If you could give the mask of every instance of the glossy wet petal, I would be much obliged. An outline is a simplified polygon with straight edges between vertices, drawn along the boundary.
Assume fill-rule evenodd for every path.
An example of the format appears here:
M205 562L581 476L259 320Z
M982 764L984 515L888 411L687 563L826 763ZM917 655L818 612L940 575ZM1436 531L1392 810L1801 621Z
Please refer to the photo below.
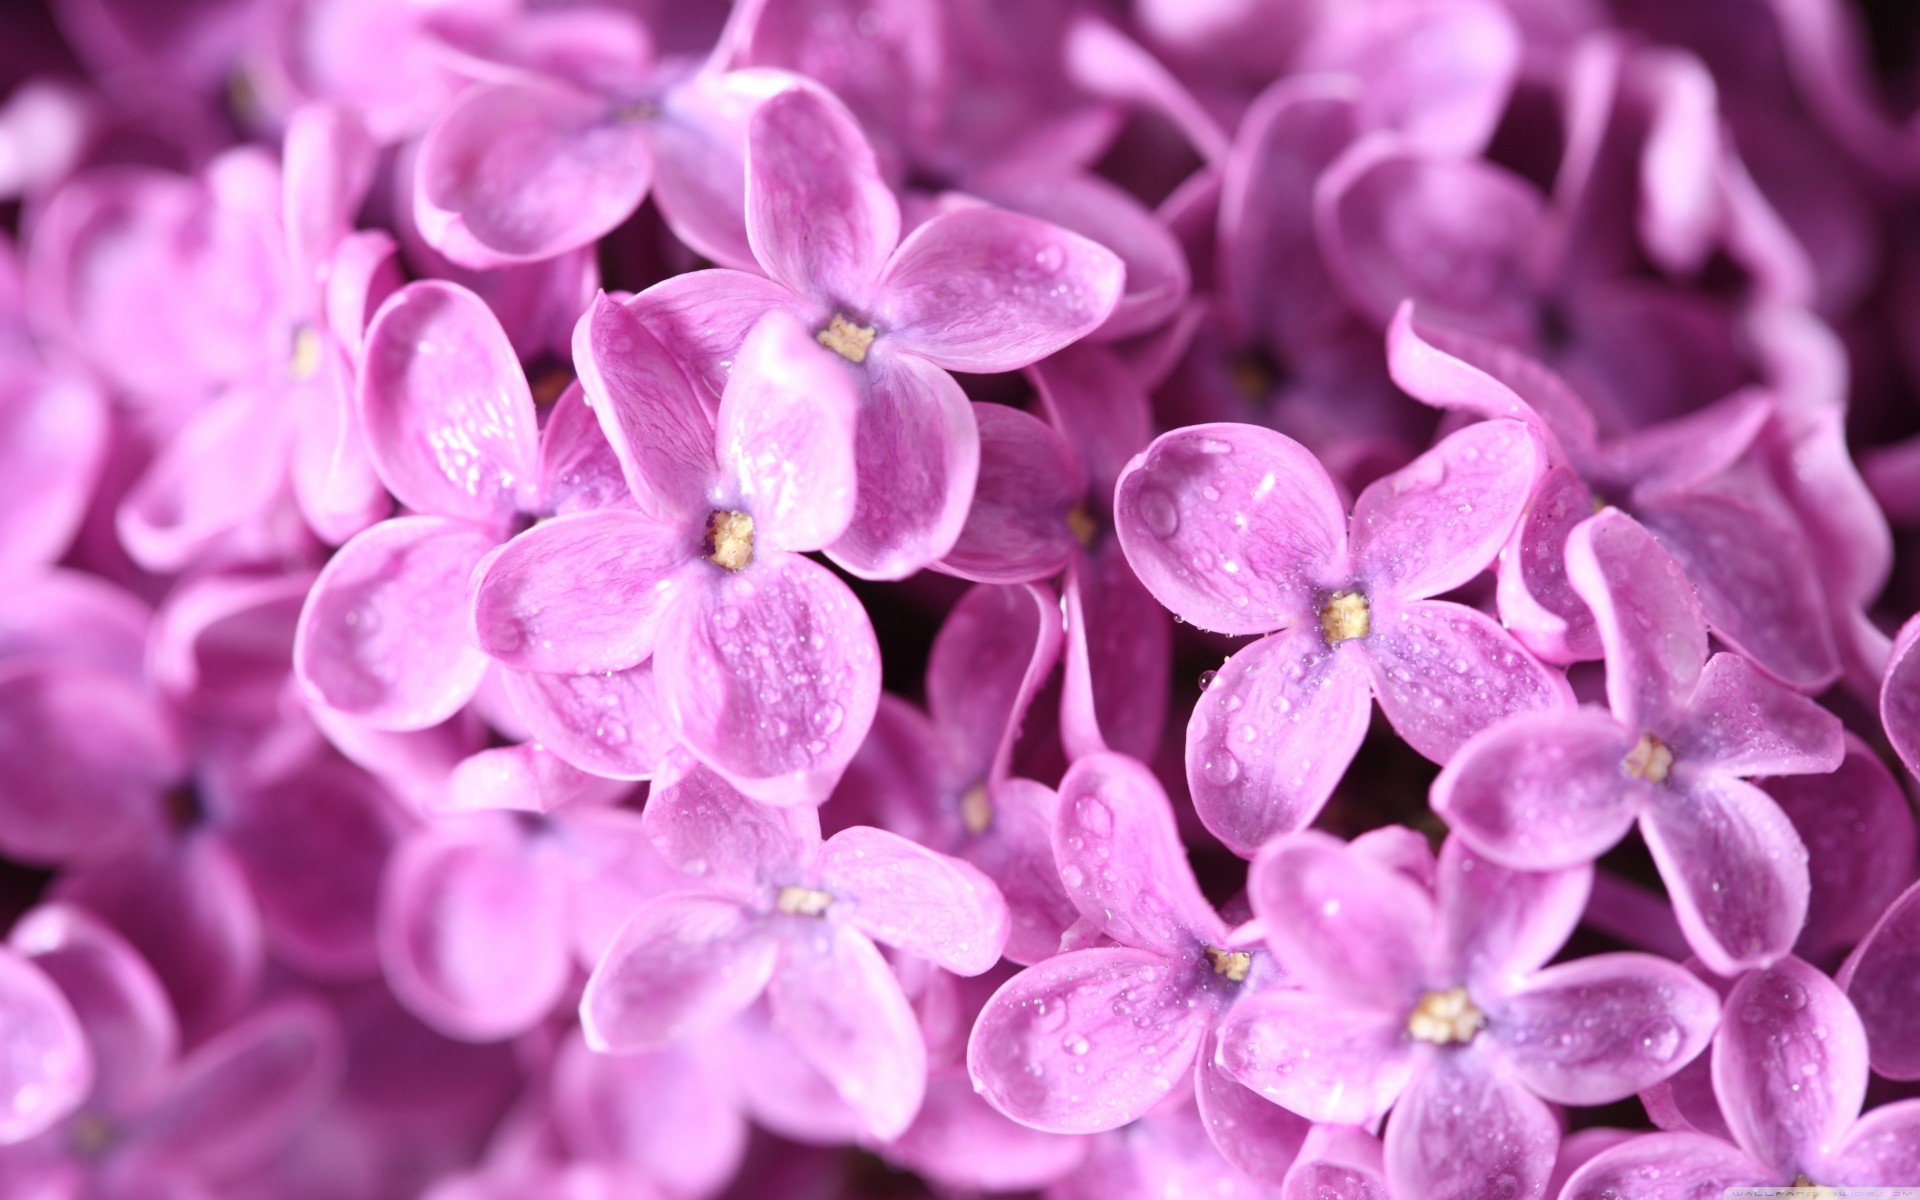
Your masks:
M10 1051L0 1067L0 1144L12 1144L32 1138L52 1127L85 1100L93 1085L94 1057L74 1009L43 970L13 950L0 949L0 1011L5 1011Z
M774 970L778 947L756 920L731 899L694 894L662 897L640 908L594 969L580 1003L581 1024L589 1045L599 1052L629 1053L666 1045L717 1027L759 998Z
M1744 975L1726 998L1721 1031L1714 1044L1712 1064L1715 1089L1738 1144L1758 1160L1787 1175L1815 1166L1839 1148L1859 1113L1867 1085L1867 1039L1859 1019L1839 987L1813 967L1795 958Z
M806 870L820 846L820 826L816 811L808 806L771 806L748 799L708 768L696 767L656 790L642 817L647 834L664 860L714 891L734 895L743 902L754 899L761 885Z
M1033 416L1002 404L975 404L973 409L980 436L980 465L974 498L959 536L939 565L962 578L989 583L1020 583L1050 578L1066 566L1075 549L1075 536L1068 522L1069 511L1086 496L1086 482L1060 434Z
M814 87L798 85L761 104L748 127L746 214L748 238L757 259L773 278L800 293L862 308L869 304L874 282L901 235L898 204L878 172L872 149L851 115L831 95Z
M1411 879L1323 833L1309 830L1273 840L1259 855L1249 873L1248 896L1256 915L1265 920L1267 943L1290 979L1311 992L1369 1008L1411 1011L1430 972L1428 948L1435 919L1432 898Z
M7 943L57 987L56 998L78 1020L85 1047L82 1095L123 1110L147 1103L164 1085L180 1051L180 1028L163 985L139 953L103 921L76 907L53 902L32 908L14 925ZM10 989L24 1007L37 1002L33 982L14 979L18 966L9 966ZM13 1121L32 1121L31 1113L15 1112ZM15 1064L22 1071L39 1064ZM50 1089L45 1095L52 1100L59 1092ZM42 1024L43 1033L55 1027Z
M1828 1177L1843 1178L1861 1185L1896 1185L1901 1181L1915 1178L1920 1168L1920 1103L1910 1099L1882 1105L1864 1115L1855 1125L1839 1150L1826 1156L1824 1172Z
M1608 696L1614 714L1629 729L1658 734L1671 729L1689 705L1706 659L1706 627L1693 584L1677 562L1631 516L1608 509L1579 526L1567 538L1568 579L1593 612L1608 662Z
M515 709L534 737L555 755L581 770L612 779L646 779L658 771L675 744L660 711L651 658L636 666L613 671L577 674L539 674L508 670L502 681Z
M1559 1129L1548 1107L1508 1073L1487 1049L1475 1047L1454 1055L1432 1055L1390 1116L1384 1138L1387 1178L1395 1194L1442 1200L1537 1194L1545 1186L1559 1141Z
M1711 657L1703 670L1684 726L1674 732L1675 755L1701 767L1737 776L1823 774L1839 766L1845 751L1839 719L1807 698L1771 681L1746 659L1725 652Z
M947 616L929 654L926 679L927 709L947 746L955 769L971 777L967 784L1005 775L1025 712L1057 661L1061 637L1058 601L1044 587L987 585L971 588Z
M1474 853L1462 837L1450 837L1442 846L1435 872L1438 913L1445 940L1444 961L1463 983L1487 1000L1500 995L1543 966L1560 951L1584 915L1592 889L1592 872L1582 867L1560 870L1514 870Z
M1913 873L1917 835L1913 812L1888 765L1855 735L1847 733L1845 759L1832 774L1768 779L1762 785L1789 817L1808 850L1811 891L1807 923L1796 945L1796 954L1819 961L1825 952L1857 944L1896 898Z
M1064 590L1066 637L1063 695L1060 715L1062 739L1072 757L1107 748L1145 758L1156 752L1166 719L1172 666L1172 623L1169 616L1135 577L1117 541L1110 538L1070 564Z
M1700 1133L1647 1133L1600 1153L1572 1175L1561 1194L1564 1200L1606 1200L1629 1194L1647 1200L1684 1200L1721 1194L1730 1187L1775 1184L1766 1169L1727 1142Z
M1368 1125L1392 1107L1416 1070L1421 1055L1405 1034L1407 1014L1393 1009L1330 1004L1325 996L1310 992L1277 989L1239 1002L1220 1026L1218 1060L1221 1069L1249 1089L1311 1121L1334 1124Z
M1835 977L1859 1015L1868 1036L1874 1072L1892 1079L1908 1080L1920 1077L1920 885L1915 885L1893 900Z
M814 867L832 899L831 913L876 941L920 956L960 975L978 975L999 961L1010 927L1007 905L992 881L966 862L936 853L895 834L868 827L854 827L832 836L821 849Z

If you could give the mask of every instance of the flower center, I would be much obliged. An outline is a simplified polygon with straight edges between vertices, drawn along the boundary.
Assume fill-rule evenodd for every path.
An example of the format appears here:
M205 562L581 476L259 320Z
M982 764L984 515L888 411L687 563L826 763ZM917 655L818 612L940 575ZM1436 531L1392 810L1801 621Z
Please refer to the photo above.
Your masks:
M318 332L310 325L302 323L294 331L289 349L288 370L290 377L297 382L309 381L316 377L321 366L322 342Z
M1813 1181L1804 1173L1797 1173L1790 1187L1797 1189L1810 1190L1818 1200L1829 1200L1836 1195L1831 1188Z
M834 899L831 894L819 890L790 885L782 887L776 900L776 906L780 912L798 916L821 917Z
M112 1123L99 1113L87 1113L77 1117L70 1129L70 1143L73 1151L79 1158L93 1160L101 1157L118 1142L118 1132Z
M993 807L984 784L976 784L964 793L959 804L960 814L963 825L970 834L978 835L986 831L992 823L994 814Z
M1085 503L1081 502L1073 506L1066 514L1065 522L1069 530L1084 549L1090 547L1098 531L1098 523L1088 510Z
M1204 952L1215 973L1234 983L1245 982L1250 969L1251 959L1250 951L1228 951L1208 945Z
M753 520L748 514L731 510L715 510L709 515L704 545L709 561L730 571L740 571L753 562L754 530Z
M1665 783L1668 779L1674 758L1670 749L1662 742L1650 734L1643 733L1633 747L1622 760L1621 767L1629 776L1657 784Z
M1329 645L1368 637L1371 631L1370 607L1364 594L1356 590L1341 590L1331 594L1321 607L1319 616L1324 638Z
M827 326L816 333L816 341L851 362L863 363L878 331L872 326L859 324L837 312L831 318Z
M1460 1044L1470 1042L1485 1023L1485 1016L1472 1001L1464 986L1424 994L1408 1018L1407 1031L1414 1039L1437 1045Z

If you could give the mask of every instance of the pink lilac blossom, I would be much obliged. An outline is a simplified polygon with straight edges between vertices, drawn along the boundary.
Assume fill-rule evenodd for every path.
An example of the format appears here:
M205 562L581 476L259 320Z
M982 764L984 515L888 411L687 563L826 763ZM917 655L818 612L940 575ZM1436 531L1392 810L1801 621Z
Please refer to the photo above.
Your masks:
M714 1200L1034 1195L1050 1200L1680 1200L1737 1185L1920 1185L1920 828L1912 798L1920 759L1920 36L1898 2L1830 0L27 0L0 6L0 1100L0 1196L126 1200Z

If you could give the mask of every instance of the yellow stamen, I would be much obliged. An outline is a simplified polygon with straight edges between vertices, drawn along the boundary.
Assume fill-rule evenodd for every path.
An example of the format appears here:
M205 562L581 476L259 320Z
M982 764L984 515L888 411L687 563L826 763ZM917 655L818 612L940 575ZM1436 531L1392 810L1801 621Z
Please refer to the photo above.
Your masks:
M1074 506L1066 513L1065 522L1069 530L1083 547L1090 547L1092 542L1098 531L1098 524L1088 511L1086 505L1082 502Z
M1335 591L1322 606L1319 616L1324 638L1329 645L1368 637L1371 631L1370 608L1366 598L1360 591Z
M1240 951L1226 951L1209 945L1204 952L1215 973L1235 983L1244 982L1250 970L1251 958L1250 952Z
M783 886L778 894L776 906L780 912L792 915L815 917L821 916L832 902L833 898L828 892L797 886Z
M306 382L316 377L321 366L323 345L320 336L311 325L301 324L293 333L288 365L289 374L296 382Z
M1463 986L1424 994L1408 1019L1407 1030L1413 1039L1437 1045L1460 1044L1470 1042L1485 1023L1484 1015L1473 1002Z
M1634 746L1622 760L1622 769L1630 776L1657 784L1665 783L1669 776L1674 757L1670 749L1653 735L1643 733Z
M994 813L991 801L984 784L976 784L963 794L959 806L963 825L970 834L980 835L992 824Z
M716 510L710 514L706 532L705 548L710 561L730 571L740 571L753 562L754 528L752 517L744 513L728 510Z
M863 363L878 331L874 327L859 324L836 312L826 327L815 334L818 343L854 363Z
M102 1156L115 1145L119 1136L114 1126L104 1117L96 1113L85 1113L76 1118L71 1128L70 1143L75 1154L84 1159L96 1159Z

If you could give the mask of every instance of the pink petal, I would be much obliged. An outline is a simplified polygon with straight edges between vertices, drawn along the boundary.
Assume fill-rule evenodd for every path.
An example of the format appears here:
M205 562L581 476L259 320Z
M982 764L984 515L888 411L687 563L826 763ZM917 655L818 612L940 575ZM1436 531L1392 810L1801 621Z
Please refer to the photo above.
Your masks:
M1558 869L1592 861L1625 837L1641 808L1653 800L1653 785L1624 776L1620 763L1634 748L1638 737L1602 710L1583 708L1569 712L1523 714L1491 727L1467 743L1450 759L1433 785L1431 805L1474 849L1516 870Z
M805 872L821 845L818 812L809 806L771 806L747 799L713 771L696 766L680 778L661 786L649 801L643 819L647 833L663 859L681 871L704 880L711 891L735 895L744 903L756 900L763 885Z
M1643 809L1641 831L1674 904L1675 914L1692 949L1710 969L1725 976L1768 964L1790 950L1805 920L1810 889L1806 851L1788 819L1765 793L1741 780L1704 774L1691 778L1683 776L1672 792L1661 792Z
M1248 897L1255 913L1266 923L1266 941L1289 978L1310 991L1370 1009L1411 1012L1429 973L1427 948L1434 925L1434 905L1424 890L1399 872L1318 831L1304 831L1275 839L1263 849L1249 872Z
M963 578L986 583L1021 583L1049 578L1059 573L1071 558L1076 542L1067 520L1069 510L1086 496L1086 481L1063 439L1049 426L1025 412L1001 404L973 404L980 441L980 464L975 494L965 524L951 550L941 560L940 567Z
M520 671L581 674L627 669L651 657L664 616L696 582L701 532L684 520L667 525L630 511L601 509L546 520L507 542L476 571L472 584L472 618L479 648L495 660Z
M947 615L929 653L926 677L927 709L950 751L950 760L961 773L973 776L963 786L987 779L1003 779L1010 771L1013 748L1029 705L1050 674L1060 649L1059 603L1045 588L1033 586L1007 587L984 585L971 588Z
M1270 1101L1314 1122L1354 1125L1371 1124L1391 1108L1412 1077L1422 1058L1405 1033L1406 1013L1331 1003L1325 995L1278 989L1248 998L1236 1005L1220 1026L1217 1062L1225 1073Z
M829 94L813 86L794 86L761 104L748 127L746 219L748 238L757 259L771 277L800 293L863 309L870 303L873 285L900 237L899 205L878 172L872 150L851 115Z
M845 362L816 342L790 313L773 311L755 325L740 350L718 410L717 453L722 476L738 490L738 497L754 521L756 544L799 552L817 550L838 539L854 516L856 487L854 445L860 398Z
M628 506L633 501L618 458L599 424L595 406L589 403L583 386L577 381L567 386L553 405L540 439L540 509L554 515Z
M494 545L489 532L463 522L433 517L408 517L386 521L362 533L341 549L322 571L302 613L294 649L295 671L310 698L362 723L386 730L417 730L441 723L466 703L477 688L489 660L471 644L464 622L446 619L463 606L472 569Z
M1738 776L1824 774L1837 768L1846 753L1839 719L1809 699L1778 684L1760 673L1749 661L1733 653L1714 654L1703 669L1685 725L1674 732L1675 757L1716 771Z
M749 69L720 72L701 71L665 91L660 100L661 113L651 128L657 161L653 197L664 221L683 243L723 267L757 270L745 223L747 134L753 114L765 98L791 85L792 79L785 72Z
M1592 413L1565 381L1537 360L1507 343L1425 323L1426 312L1409 299L1398 307L1387 335L1388 365L1394 382L1422 403L1445 410L1456 410L1489 419L1511 418L1529 422L1561 444L1559 450L1584 457L1592 451L1598 435Z
M600 294L575 328L572 351L583 389L622 468L628 487L644 512L663 523L705 516L707 494L717 477L714 424L683 367L641 319L645 300L627 307ZM726 350L730 359L738 342Z
M1066 932L1081 917L1062 885L1054 858L1051 837L1059 797L1049 788L1029 780L1010 778L988 784L988 799L993 819L986 836L978 838L965 850L966 858L996 882L1010 910L1012 926L1003 954L1021 965L1041 961L1059 952Z
M578 768L537 741L530 740L511 745L490 747L464 759L447 778L445 789L429 810L435 815L493 810L547 813L575 804L589 804L619 796L626 789Z
M1523 422L1502 420L1481 422L1452 435L1406 467L1375 482L1359 495L1353 511L1351 548L1357 575L1380 594L1421 598L1458 588L1492 563L1523 514L1546 467L1546 446Z
M1070 564L1063 595L1068 633L1060 720L1061 734L1070 758L1110 748L1142 758L1153 756L1159 746L1166 718L1172 666L1172 624L1168 614L1136 579L1117 540L1107 538L1088 554L1075 557Z
M655 660L656 679L666 720L686 747L750 795L779 803L819 803L829 792L870 728L881 688L878 651L866 613L850 589L824 568L798 556L775 554L760 558L751 569L702 584L670 610L663 624Z
M1698 1197L1720 1195L1730 1188L1774 1183L1766 1169L1720 1139L1695 1133L1657 1133L1641 1135L1599 1154L1572 1175L1561 1194L1563 1200L1609 1200L1629 1194L1649 1200L1694 1200Z
M583 771L609 779L644 779L656 774L675 745L659 708L651 659L623 670L581 674L537 674L507 670L502 678L507 695L534 738L558 757Z
M1602 657L1602 649L1592 613L1571 585L1566 572L1565 546L1573 528L1593 515L1593 494L1571 469L1560 465L1547 471L1500 567L1497 593L1500 618L1521 643L1545 662L1564 663Z
M345 1066L339 1031L328 1011L310 1000L290 1000L258 1012L197 1048L183 1063L170 1091L137 1131L138 1140L171 1159L209 1176L233 1175L260 1164L288 1143L303 1123L312 1119L335 1091Z
M1506 1073L1486 1049L1476 1047L1458 1053L1433 1055L1396 1106L1388 1122L1384 1142L1387 1180L1394 1194L1433 1200L1460 1200L1487 1195L1490 1180L1496 1193L1506 1189L1516 1196L1539 1195L1550 1173L1560 1137L1557 1123L1547 1106Z
M1119 942L1181 958L1192 957L1197 944L1222 947L1227 929L1199 891L1176 827L1171 804L1152 773L1135 761L1116 754L1096 754L1078 760L1063 777L1053 837L1054 853L1067 893L1081 911Z
M928 1078L925 1099L913 1126L883 1150L887 1159L951 1188L997 1192L1041 1189L1071 1172L1084 1161L1090 1147L1087 1139L1035 1131L1006 1119L974 1091L964 1075L934 1073Z
M1089 515L1110 523L1114 484L1129 462L1152 439L1152 417L1144 379L1115 352L1089 344L1078 344L1035 364L1027 371L1047 418L1069 445L1077 473L1083 469L1087 478Z
M127 552L148 569L161 573L178 571L206 550L210 543L259 515L284 487L291 427L285 405L287 397L244 386L229 391L205 408L167 443L117 509L116 527ZM227 464L221 471L206 471L209 462Z
M1811 891L1807 923L1796 945L1796 953L1812 960L1859 942L1910 880L1916 858L1916 829L1913 811L1888 766L1854 734L1847 733L1845 759L1832 774L1770 779L1762 785L1790 818L1809 852Z
M654 173L653 155L641 120L623 114L604 97L548 83L518 82L473 88L445 109L420 146L413 216L431 244L458 263L482 269L547 259L597 240L627 218L644 198Z
M814 867L833 899L831 912L874 940L927 959L945 969L966 976L982 974L998 962L1011 925L1006 904L989 878L967 863L934 852L897 835L869 827L853 827L834 835L822 848Z
M532 844L508 817L488 815L455 823L448 819L404 844L392 858L381 900L380 953L390 985L409 1010L440 1032L465 1040L486 1041L525 1032L546 1016L561 998L573 966L566 942L564 881L537 858Z
M429 279L404 286L382 305L368 330L358 399L370 450L381 479L402 503L419 511L494 524L531 505L537 481L537 418L520 364L497 319L478 296L454 284Z
M789 936L782 945L779 964L766 991L775 1023L808 1062L831 1081L841 1098L861 1116L873 1137L888 1141L905 1132L920 1108L926 1081L926 1049L916 1019L887 963L866 936L828 924L825 935Z
M828 549L834 560L861 579L901 579L944 555L952 548L965 525L979 470L979 436L971 406L959 386L945 371L914 355L883 353L878 346L867 362L871 384L856 430L855 457L860 481L854 519L846 533ZM911 468L902 470L902 447L912 447L907 453Z
M1346 585L1349 572L1340 502L1324 469L1306 448L1284 436L1258 427L1222 424L1187 427L1161 436L1131 463L1116 487L1115 524L1130 565L1150 592L1175 614L1204 629L1231 634L1261 633L1308 619L1324 593Z
M1349 1127L1316 1126L1309 1134L1283 1184L1282 1200L1393 1200L1385 1182L1384 1150L1379 1140L1362 1130Z
M1496 621L1477 610L1445 601L1419 600L1398 608L1376 601L1372 609L1373 632L1364 642L1376 697L1391 726L1416 750L1437 762L1446 763L1470 737L1500 720L1521 713L1569 708L1573 697L1563 676L1532 658Z
M1566 553L1569 580L1593 612L1608 663L1608 696L1613 713L1630 731L1666 731L1680 720L1698 683L1706 656L1706 628L1690 577L1646 530L1625 514L1611 508L1589 519L1569 535Z
M358 117L348 108L315 104L297 109L288 120L283 153L284 189L283 224L287 233L288 250L299 285L317 282L321 264L330 257L336 245L351 232L357 212L370 187L377 164L377 147Z
M715 398L724 390L731 362L752 327L769 311L785 308L807 324L823 327L831 315L820 301L794 294L786 286L745 270L699 270L672 276L622 304L667 349L668 357ZM584 381L588 376L588 356L581 351L577 328L574 359ZM609 438L618 449L623 442L609 430ZM644 436L634 441L635 448L645 445Z
M998 1110L1030 1127L1058 1133L1091 1133L1118 1128L1150 1109L1187 1073L1208 1026L1203 1011L1189 1008L1191 968L1144 950L1114 948L1073 951L1028 968L997 991L982 1011L969 1044L968 1068L975 1085Z
M1825 1157L1832 1166L1823 1166L1821 1177L1843 1178L1861 1185L1897 1185L1917 1177L1916 1172L1920 1172L1920 1102L1910 1099L1883 1105L1864 1115L1855 1125L1840 1150Z
M1726 999L1719 1036L1714 1041L1712 1064L1715 1089L1738 1145L1761 1162L1784 1174L1816 1167L1838 1150L1858 1116L1867 1088L1867 1041L1860 1020L1840 989L1818 970L1797 959L1790 958L1743 976Z
M1353 304L1384 327L1401 301L1412 298L1432 320L1523 345L1532 338L1536 304L1532 260L1545 218L1542 199L1526 181L1480 159L1425 158L1387 142L1360 144L1323 176L1316 197L1316 223L1329 270Z
M653 900L638 911L590 975L580 1006L581 1025L589 1046L599 1052L628 1053L655 1048L716 1028L757 999L774 973L779 944L732 899L699 895L672 895Z
M1646 427L1599 447L1587 469L1602 485L1630 488L1637 501L1683 494L1731 469L1752 448L1776 410L1772 394L1756 388L1739 392L1717 403L1657 425Z
M949 370L985 373L1013 370L1044 358L1099 328L1120 301L1126 269L1118 256L1097 243L1036 218L982 206L946 210L914 231L894 254L880 283L881 297L876 315L882 334L899 347Z
M1892 748L1910 772L1920 772L1920 657L1914 654L1915 645L1920 644L1920 619L1910 619L1899 631L1890 652L1879 697L1879 715Z
M1835 977L1859 1015L1869 1039L1873 1071L1887 1078L1901 1080L1920 1079L1920 996L1920 884L1907 889L1891 903L1848 958Z
M290 480L294 496L309 527L328 544L337 545L392 513L392 502L373 467L359 413L352 400L353 369L338 341L324 340L319 377L288 389L277 401L292 409Z
M109 414L104 395L79 380L21 370L0 384L0 475L9 481L11 501L0 514L0 573L12 578L30 568L49 565L63 554L82 522L108 448Z
M1603 954L1561 964L1536 973L1489 1007L1487 1036L1500 1045L1517 1076L1536 1095L1563 1104L1596 1105L1618 1101L1670 1075L1706 1048L1718 1019L1718 995L1680 965L1648 955Z
M705 1196L720 1192L738 1171L747 1143L747 1127L725 1079L696 1047L671 1047L641 1055L615 1056L595 1053L575 1034L562 1045L555 1062L552 1104L554 1119L567 1146L582 1160L630 1164L676 1195Z
M85 1100L93 1088L94 1058L76 1012L50 978L30 960L11 950L0 949L0 1012L4 1012L10 1053L0 1071L0 1144L18 1143L47 1131Z
M1195 1110L1220 1156L1251 1177L1271 1182L1284 1179L1313 1127L1307 1120L1269 1100L1231 1078L1217 1064L1218 1030L1203 1045L1195 1069Z
M1463 837L1448 837L1435 868L1440 923L1445 937L1444 959L1453 973L1477 995L1494 998L1556 956L1576 929L1588 907L1594 873L1583 865L1569 870L1513 870L1475 854Z

